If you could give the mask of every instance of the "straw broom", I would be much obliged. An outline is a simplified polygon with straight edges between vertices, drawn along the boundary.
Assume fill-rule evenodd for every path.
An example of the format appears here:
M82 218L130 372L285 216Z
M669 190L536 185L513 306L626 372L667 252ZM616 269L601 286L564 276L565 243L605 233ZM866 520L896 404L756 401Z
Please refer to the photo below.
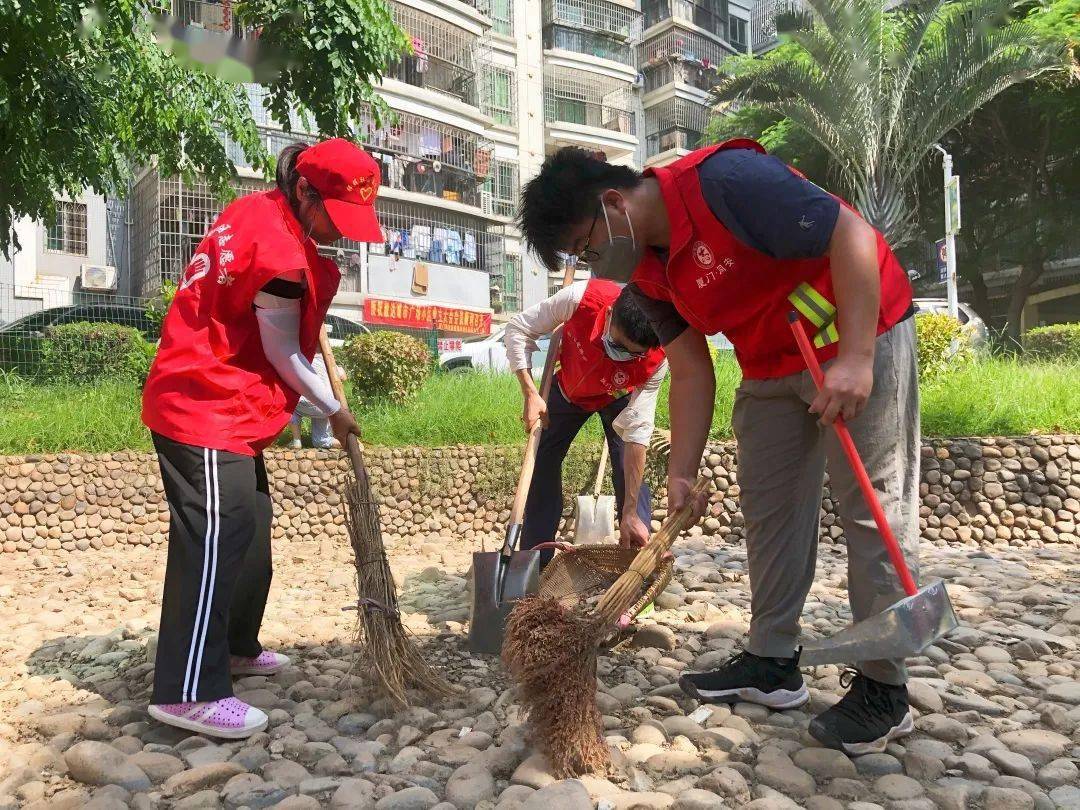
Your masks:
M555 777L563 778L590 771L605 770L611 761L602 734L602 720L596 701L596 648L615 629L633 618L628 613L640 596L644 585L679 535L692 525L690 504L711 485L709 479L700 478L685 506L670 517L637 555L629 568L611 585L593 611L578 603L568 609L553 598L537 595L521 600L510 613L502 653L503 662L517 687L518 697L527 715L534 743L546 754Z
M345 481L346 512L345 522L354 554L354 564L357 572L358 600L356 608L359 617L357 640L363 661L374 676L374 686L397 710L408 706L407 688L418 689L435 698L454 695L458 691L425 662L400 621L396 588L386 554L381 533L379 505L372 493L360 444L355 435L349 435L345 448L351 460L354 476ZM343 387L336 373L337 366L324 327L320 336L320 347L335 396L344 408L346 401Z

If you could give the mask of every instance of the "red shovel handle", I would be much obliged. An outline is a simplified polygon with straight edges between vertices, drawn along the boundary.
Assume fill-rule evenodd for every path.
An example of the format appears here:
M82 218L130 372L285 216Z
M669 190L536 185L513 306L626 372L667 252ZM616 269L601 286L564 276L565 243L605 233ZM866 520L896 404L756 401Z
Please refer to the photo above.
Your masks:
M912 596L917 593L917 588L899 545L887 521L875 491L849 432L841 417L837 416L833 426L850 465L855 475L866 503L871 512L895 570L907 595ZM822 388L824 375L805 331L795 312L791 312L789 319L796 342L818 390Z

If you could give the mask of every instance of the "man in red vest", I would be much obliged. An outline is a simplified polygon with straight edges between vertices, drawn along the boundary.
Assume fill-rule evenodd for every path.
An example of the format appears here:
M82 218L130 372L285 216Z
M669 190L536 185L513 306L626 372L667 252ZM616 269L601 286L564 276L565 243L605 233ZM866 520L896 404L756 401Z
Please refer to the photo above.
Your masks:
M620 543L634 548L646 543L651 519L651 494L643 479L646 450L653 428L657 395L666 370L663 351L646 317L634 300L620 297L621 287L610 280L594 279L573 284L512 318L507 326L504 340L510 366L519 379L524 397L523 422L528 432L539 418L544 424L526 505L521 546L524 550L554 538L562 511L562 465L573 439L592 414L599 413L608 444L619 519ZM546 404L535 386L529 363L537 339L562 325L563 333L556 372Z
M824 191L747 139L697 150L667 166L640 173L571 148L556 152L524 190L520 218L526 241L550 268L560 250L589 261L593 275L630 283L624 292L645 310L670 360L672 441L668 485L669 510L684 505L696 476L712 418L716 379L704 336L721 332L732 342L743 373L731 420L737 440L740 501L745 521L753 616L745 649L715 671L686 675L679 682L686 693L705 701L754 701L777 709L800 706L810 698L798 666L799 618L814 575L822 489L826 463L847 540L849 598L856 621L876 613L904 595L833 432L825 427L841 415L848 423L891 524L914 570L918 539L919 414L912 301L908 278L880 234L839 198ZM851 662L858 667L840 678L849 691L841 701L811 721L810 733L824 744L854 754L884 750L888 741L913 729L903 660ZM824 388L817 392L790 333L787 314L797 310L826 369ZM703 500L692 505L699 516L707 509Z

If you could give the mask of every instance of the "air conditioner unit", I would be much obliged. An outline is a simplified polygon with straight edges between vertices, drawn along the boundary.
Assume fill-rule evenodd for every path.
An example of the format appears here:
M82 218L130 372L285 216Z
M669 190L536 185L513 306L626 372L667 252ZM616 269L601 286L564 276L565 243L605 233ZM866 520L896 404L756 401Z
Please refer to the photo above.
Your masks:
M487 191L481 191L481 206L483 213L489 215L493 214L493 197L491 192Z
M117 285L117 271L115 267L83 264L81 270L81 285L84 290L115 290Z

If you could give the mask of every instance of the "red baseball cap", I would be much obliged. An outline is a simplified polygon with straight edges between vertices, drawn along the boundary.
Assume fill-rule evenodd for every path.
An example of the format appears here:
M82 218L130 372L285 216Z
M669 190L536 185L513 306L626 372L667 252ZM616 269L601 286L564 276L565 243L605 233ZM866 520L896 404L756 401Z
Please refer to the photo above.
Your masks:
M332 222L344 237L360 242L382 242L384 237L375 212L374 203L381 180L380 168L377 162L357 145L346 139L334 138L317 143L304 150L296 159L296 169L319 193Z

